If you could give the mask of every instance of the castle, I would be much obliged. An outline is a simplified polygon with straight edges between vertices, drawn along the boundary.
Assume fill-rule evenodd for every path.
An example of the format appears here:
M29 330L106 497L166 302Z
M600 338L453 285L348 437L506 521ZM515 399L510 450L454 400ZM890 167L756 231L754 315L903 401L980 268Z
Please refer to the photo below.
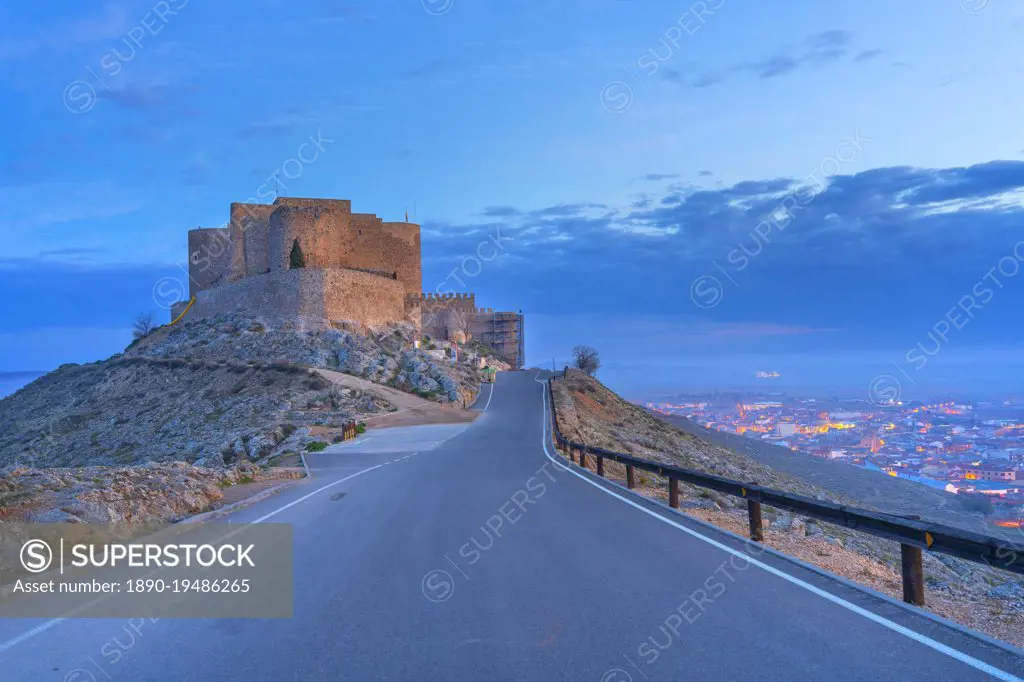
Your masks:
M344 324L374 327L402 321L413 323L423 334L452 341L480 340L517 368L523 366L523 314L477 308L474 294L424 294L422 288L420 225L407 222L385 222L374 214L352 213L350 200L278 198L271 204L232 203L228 227L192 229L188 234L190 300L172 306L172 319L203 319L230 312L263 319L272 324L301 319L304 324L325 328Z

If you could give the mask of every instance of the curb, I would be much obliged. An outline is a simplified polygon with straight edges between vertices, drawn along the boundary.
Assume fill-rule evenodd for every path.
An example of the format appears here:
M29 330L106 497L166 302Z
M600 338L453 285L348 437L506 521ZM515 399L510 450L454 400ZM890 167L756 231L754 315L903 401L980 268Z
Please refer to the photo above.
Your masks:
M228 514L273 496L304 481L310 480L311 476L298 479L294 479L267 489L239 501L211 511L205 512L180 520L178 524L200 523Z

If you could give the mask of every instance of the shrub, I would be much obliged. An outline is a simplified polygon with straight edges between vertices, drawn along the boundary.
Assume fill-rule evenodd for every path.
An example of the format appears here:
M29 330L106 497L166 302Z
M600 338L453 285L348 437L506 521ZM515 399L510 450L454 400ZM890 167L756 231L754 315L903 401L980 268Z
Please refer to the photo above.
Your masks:
M355 431L357 435L365 433L367 429L366 422L360 422L356 424Z
M325 450L328 446L328 444L324 442L319 441L315 441L307 444L307 451L312 453L321 452Z

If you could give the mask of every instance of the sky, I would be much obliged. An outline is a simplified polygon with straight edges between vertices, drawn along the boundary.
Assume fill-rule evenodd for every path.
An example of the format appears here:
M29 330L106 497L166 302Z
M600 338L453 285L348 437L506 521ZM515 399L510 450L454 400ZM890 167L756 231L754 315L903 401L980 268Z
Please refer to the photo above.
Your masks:
M1024 6L1003 0L791 1L784 6L750 0L571 0L509 3L496 0L305 0L94 2L8 0L0 8L0 225L6 238L0 260L0 371L40 370L107 357L128 345L132 319L147 310L163 321L186 285L187 229L224 225L230 202L296 196L352 199L353 210L422 223L425 291L474 291L481 306L525 312L529 364L562 366L576 343L592 345L602 353L601 378L630 397L682 389L746 386L875 394L949 391L1012 394L1024 369L1021 312L1024 254L1024 40ZM776 382L756 383L757 369L783 372Z

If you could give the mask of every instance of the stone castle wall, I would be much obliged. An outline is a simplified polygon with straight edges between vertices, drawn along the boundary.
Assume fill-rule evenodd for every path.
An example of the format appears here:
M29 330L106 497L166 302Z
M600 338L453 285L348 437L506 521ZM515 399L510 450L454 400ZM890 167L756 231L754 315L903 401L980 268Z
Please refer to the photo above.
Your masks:
M388 280L372 274L342 269L299 269L269 273L201 291L197 294L195 303L185 316L184 321L212 318L220 314L235 314L276 324L293 321L300 318L312 328L329 327L332 322L354 322L369 326L380 326L407 319L404 303L405 293L403 285L396 280ZM183 306L171 312L180 314Z
M418 293L422 288L420 226L412 223L384 222L374 214L352 214L350 201L294 198L281 198L269 205L236 203L231 205L227 237L227 255L221 250L216 261L205 256L208 230L195 230L190 233L190 275L193 281L193 293L221 284L288 268L293 244L298 239L308 268L353 268L390 273L405 285L407 293Z
M195 296L199 291L227 283L231 268L232 251L228 228L209 228L189 231L188 242L190 258L190 296Z
M229 235L232 245L231 273L228 280L234 281L255 274L261 274L269 271L268 255L269 237L269 219L276 207L272 205L233 203L230 209Z

